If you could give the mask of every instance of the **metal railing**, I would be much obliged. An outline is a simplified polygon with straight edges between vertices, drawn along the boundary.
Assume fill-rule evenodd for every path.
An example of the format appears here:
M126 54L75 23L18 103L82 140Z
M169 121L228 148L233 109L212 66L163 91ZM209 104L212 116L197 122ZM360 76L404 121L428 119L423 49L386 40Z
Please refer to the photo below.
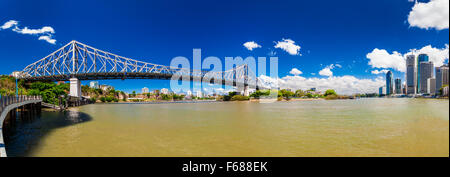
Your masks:
M7 107L9 105L26 101L33 100L42 100L42 96L30 96L26 95L12 96L1 96L0 94L0 112L2 112L6 106Z

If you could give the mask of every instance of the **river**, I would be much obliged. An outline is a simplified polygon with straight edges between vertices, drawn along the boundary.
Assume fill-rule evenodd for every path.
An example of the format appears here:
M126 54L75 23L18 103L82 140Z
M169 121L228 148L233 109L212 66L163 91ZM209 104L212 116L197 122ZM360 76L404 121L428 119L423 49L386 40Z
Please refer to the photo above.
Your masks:
M297 101L269 103L241 102L187 103L165 104L100 104L86 105L63 112L43 111L41 116L31 121L25 121L16 126L14 131L5 139L8 156L145 156L169 157L179 156L300 156L449 156L449 101L433 99L383 98L374 99Z

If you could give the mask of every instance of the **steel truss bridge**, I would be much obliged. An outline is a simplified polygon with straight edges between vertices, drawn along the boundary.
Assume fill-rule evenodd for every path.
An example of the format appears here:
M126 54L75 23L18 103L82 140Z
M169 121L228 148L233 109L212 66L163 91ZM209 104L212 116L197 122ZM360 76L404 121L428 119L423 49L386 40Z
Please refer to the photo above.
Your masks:
M71 91L72 89L72 81L76 81L79 87L79 80L95 80L118 79L180 79L182 77L187 77L192 81L199 81L232 86L244 86L244 89L253 88L258 89L258 79L254 73L250 70L247 64L240 65L230 70L217 72L187 69L161 65L140 61L124 57L101 50L76 41L72 41L47 56L27 66L19 75L19 77L28 81L71 81Z

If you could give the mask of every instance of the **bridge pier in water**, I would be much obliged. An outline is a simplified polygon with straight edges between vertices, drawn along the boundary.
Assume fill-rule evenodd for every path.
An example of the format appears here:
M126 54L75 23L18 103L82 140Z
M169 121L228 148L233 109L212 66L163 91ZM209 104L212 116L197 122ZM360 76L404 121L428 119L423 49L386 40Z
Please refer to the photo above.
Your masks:
M81 82L76 78L70 78L70 94L68 95L75 97L81 97Z

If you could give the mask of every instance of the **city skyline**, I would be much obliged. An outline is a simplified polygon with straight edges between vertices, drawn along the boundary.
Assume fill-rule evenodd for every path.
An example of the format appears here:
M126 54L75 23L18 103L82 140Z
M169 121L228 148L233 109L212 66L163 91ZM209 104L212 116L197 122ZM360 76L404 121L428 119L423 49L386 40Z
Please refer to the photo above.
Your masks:
M98 12L89 7L82 7L87 12L80 16L72 16L65 11L38 13L32 9L28 9L13 1L6 6L0 3L0 57L5 63L0 68L4 75L23 68L27 65L42 58L73 39L128 57L158 64L168 65L173 57L184 56L192 60L192 48L202 48L202 58L215 55L222 59L226 56L266 56L277 56L279 60L278 74L283 87L297 89L317 88L318 90L333 89L342 94L361 93L376 93L379 87L385 85L384 74L390 69L396 77L406 82L406 55L426 53L437 68L448 61L448 8L423 9L427 12L435 12L447 14L446 19L433 19L434 24L422 24L420 18L433 18L426 15L418 16L416 10L437 3L445 3L448 7L448 1L436 0L421 2L410 2L406 1L384 1L364 3L358 1L332 2L321 4L314 2L286 2L282 3L256 2L237 2L238 6L231 6L217 2L198 1L175 7L168 3L111 3L111 7ZM171 87L168 80L102 80L101 83L113 86L117 89L127 92L138 91L145 86L151 90ZM160 10L161 6L180 13L181 18ZM39 7L53 3L53 0L37 3L29 2ZM319 12L313 11L311 7L320 7L327 10ZM163 19L155 19L155 15L152 11L163 15ZM288 15L296 21L283 20L284 15ZM124 13L114 15L119 7ZM65 21L63 17L70 17L70 23ZM222 19L220 24L215 23L215 19ZM77 8L78 4L67 4ZM215 5L225 7L214 9ZM205 6L211 10L204 12ZM87 86L89 81L82 81ZM232 88L221 88L227 91ZM258 11L270 12L262 14ZM250 19L255 23L247 23ZM220 88L212 85L212 89ZM234 12L231 16L227 12ZM52 13L59 13L54 17ZM386 13L380 14L381 10Z

